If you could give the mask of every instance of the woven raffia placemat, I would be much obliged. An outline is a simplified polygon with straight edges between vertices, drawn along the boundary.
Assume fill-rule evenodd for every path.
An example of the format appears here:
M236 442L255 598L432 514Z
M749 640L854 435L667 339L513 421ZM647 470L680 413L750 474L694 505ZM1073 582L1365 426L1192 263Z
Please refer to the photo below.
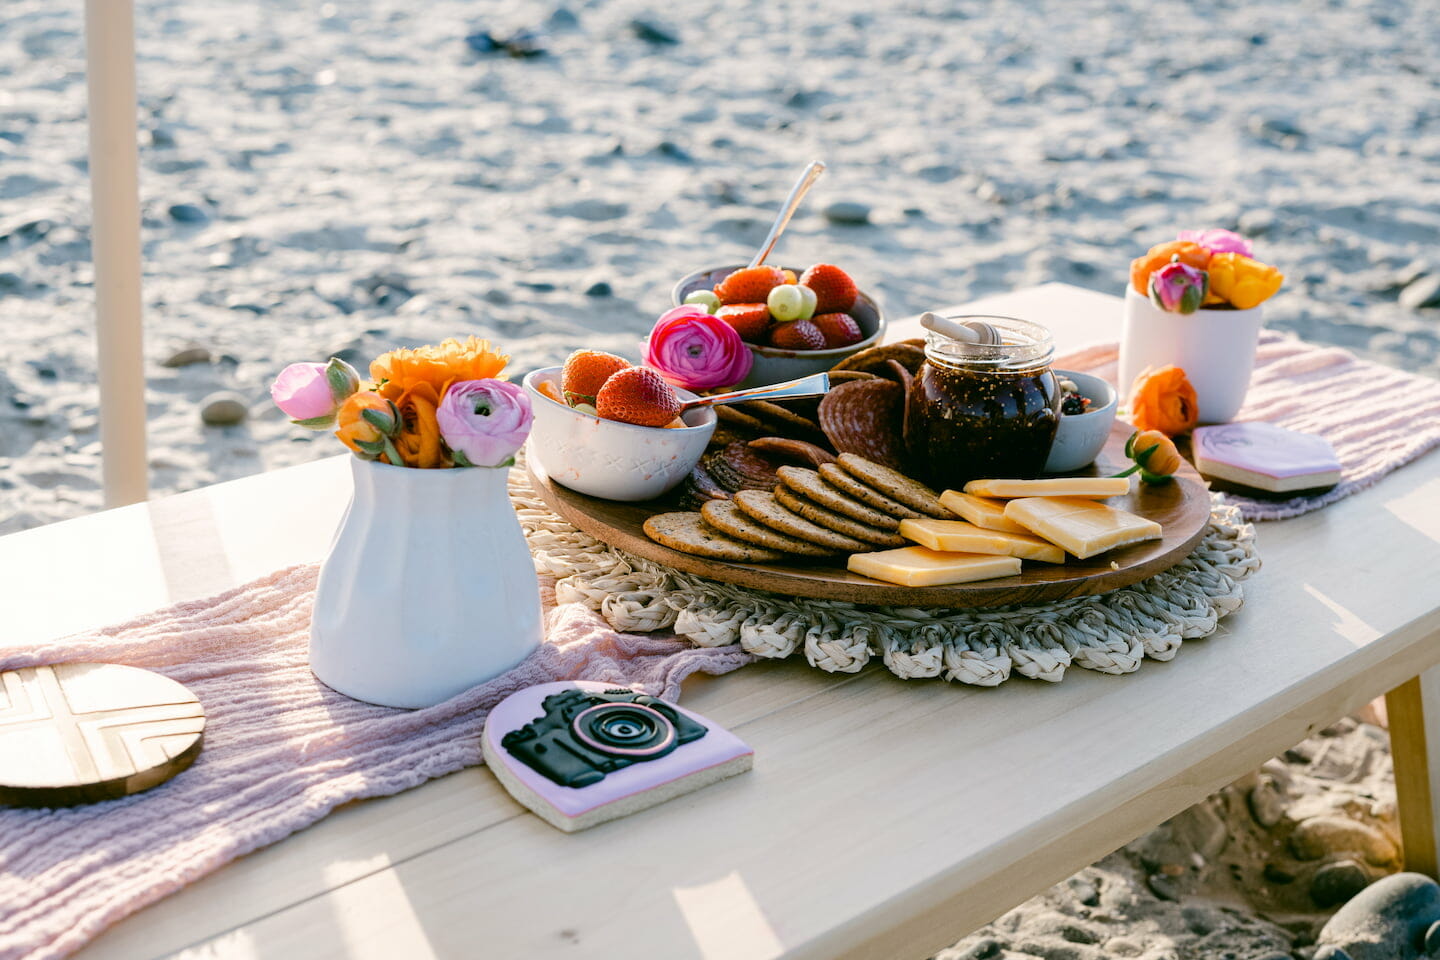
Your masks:
M969 610L866 606L847 602L786 597L706 580L615 550L550 512L518 468L511 474L511 493L539 573L555 577L557 602L580 602L595 610L618 632L637 633L668 630L702 647L738 644L747 652L763 658L784 658L801 651L811 665L828 672L855 673L877 656L895 675L908 679L936 677L983 686L999 685L1013 674L1057 682L1071 665L1112 674L1133 673L1147 656L1162 661L1174 658L1182 642L1214 633L1219 620L1243 604L1241 582L1260 568L1252 528L1235 508L1213 498L1210 525L1190 557L1154 577L1110 593L1061 601Z

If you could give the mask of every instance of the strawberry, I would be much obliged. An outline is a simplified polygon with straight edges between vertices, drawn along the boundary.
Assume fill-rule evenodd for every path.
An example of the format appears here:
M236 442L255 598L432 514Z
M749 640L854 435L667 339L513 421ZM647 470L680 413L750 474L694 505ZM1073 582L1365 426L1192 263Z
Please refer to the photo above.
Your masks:
M611 375L630 366L629 362L616 355L594 350L576 350L566 361L562 370L561 390L566 402L573 407L578 403L595 403L599 390Z
M847 312L852 308L858 295L858 289L853 280L846 273L836 266L822 263L813 265L801 276L800 283L814 290L817 296L816 313Z
M714 288L714 293L719 297L722 304L764 303L771 289L785 282L784 273L780 268L764 265L742 268L733 272Z
M772 317L765 302L732 304L720 307L716 312L716 316L732 326L739 334L742 340L750 343L763 344L772 322Z
M811 320L797 320L792 322L778 324L770 333L770 342L772 346L790 350L808 350L823 349L826 345L825 335Z
M856 320L847 313L831 312L814 316L811 321L822 333L827 348L844 347L858 342L863 339L863 334Z
M643 367L629 367L613 374L599 390L596 403L598 416L605 419L652 427L664 427L679 415L682 403L673 388L654 370Z

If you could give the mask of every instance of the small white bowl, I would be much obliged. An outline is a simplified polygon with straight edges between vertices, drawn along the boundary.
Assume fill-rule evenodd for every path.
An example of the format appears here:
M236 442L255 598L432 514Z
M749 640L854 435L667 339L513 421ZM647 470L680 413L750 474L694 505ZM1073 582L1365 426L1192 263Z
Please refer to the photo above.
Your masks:
M535 459L551 479L582 494L610 500L639 501L654 499L679 484L700 459L716 427L716 414L708 406L687 411L683 416L686 428L652 428L603 419L574 409L539 392L538 384L549 381L558 389L562 367L554 366L531 371L522 382L531 399L534 419L526 455ZM682 400L694 399L695 394L676 388Z
M1118 403L1117 393L1109 383L1099 377L1081 372L1055 369L1054 373L1057 379L1071 379L1077 386L1081 395L1093 401L1085 414L1060 416L1055 439L1044 467L1044 473L1066 473L1080 470L1093 462L1105 445L1115 421Z

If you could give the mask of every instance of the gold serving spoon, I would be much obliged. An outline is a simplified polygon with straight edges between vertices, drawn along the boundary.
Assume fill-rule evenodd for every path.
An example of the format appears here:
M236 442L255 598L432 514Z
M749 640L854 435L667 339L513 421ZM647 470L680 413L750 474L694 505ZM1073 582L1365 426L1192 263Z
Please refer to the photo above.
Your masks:
M702 407L736 403L753 400L791 399L824 395L829 389L830 385L828 373L822 372L798 379L781 383L761 386L725 393L699 397L682 402L681 411Z
M792 189L783 207L777 216L761 248L748 264L751 268L761 265L769 255L805 195L827 167L822 160L814 160L804 170Z

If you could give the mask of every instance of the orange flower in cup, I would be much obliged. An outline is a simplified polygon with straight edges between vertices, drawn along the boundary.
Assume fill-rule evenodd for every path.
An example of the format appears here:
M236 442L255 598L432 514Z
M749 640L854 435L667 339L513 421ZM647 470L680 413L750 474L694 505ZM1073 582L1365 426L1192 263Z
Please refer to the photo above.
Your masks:
M377 384L376 391L386 398L398 401L400 396L420 382L431 385L436 407L451 382L467 380L497 379L510 357L492 350L488 341L471 336L462 341L450 338L437 345L428 345L413 349L397 349L382 355L371 362L370 375Z
M398 428L395 405L373 391L359 391L350 395L336 413L337 427L336 436L362 459L379 459L399 466L398 460L392 457L393 446L388 446L388 439Z
M404 390L394 401L401 418L400 428L393 440L404 466L429 469L448 466L441 442L441 433L436 414L441 398L432 383L420 380Z
M1141 431L1156 431L1168 437L1187 432L1195 426L1198 420L1198 398L1183 369L1172 365L1157 370L1148 367L1135 378L1130 391L1129 409L1131 423Z
M1207 270L1211 259L1210 251L1193 242L1176 240L1159 244L1153 247L1144 255L1132 261L1130 274L1132 286L1142 297L1149 297L1150 276L1153 272L1170 263L1173 257L1178 255L1179 262L1200 270Z

